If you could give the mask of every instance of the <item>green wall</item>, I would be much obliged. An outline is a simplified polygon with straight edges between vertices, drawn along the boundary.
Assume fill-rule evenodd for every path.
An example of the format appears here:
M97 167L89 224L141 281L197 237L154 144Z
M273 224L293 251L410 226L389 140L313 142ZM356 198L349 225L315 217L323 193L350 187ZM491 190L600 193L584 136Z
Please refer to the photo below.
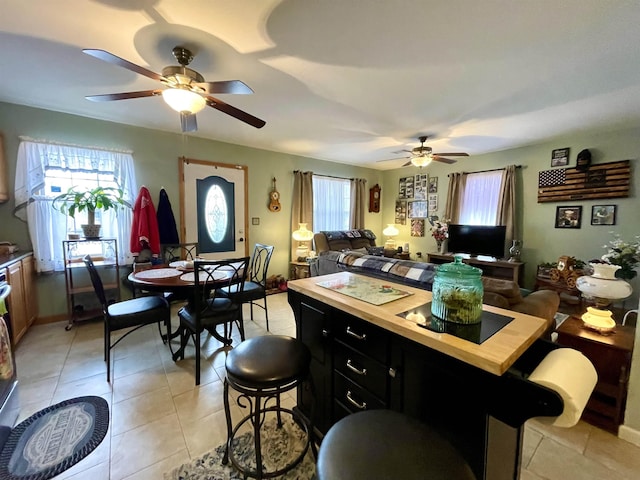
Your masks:
M522 258L526 263L525 273L527 286L532 286L537 262L555 261L560 255L572 255L587 261L606 253L602 246L610 239L609 231L616 231L627 240L640 233L640 203L636 192L640 181L640 170L637 166L640 149L640 127L583 133L558 138L552 142L461 159L455 165L434 164L428 167L427 174L438 177L439 215L443 211L448 183L447 174L454 171L473 171L503 167L510 164L520 165L518 198L521 202L517 225L518 236L524 243ZM337 176L367 178L369 188L378 182L382 188L382 208L379 214L367 213L366 225L378 235L380 244L384 243L382 228L388 223L393 223L399 177L416 174L419 169L410 167L383 172L313 159L238 146L179 134L146 129L0 102L0 131L4 136L9 178L9 191L13 192L16 156L20 135L80 145L133 150L138 184L147 186L156 200L161 186L166 189L179 223L178 158L182 156L204 160L247 165L249 173L249 217L260 217L260 226L249 225L248 245L258 242L276 245L270 272L287 275L291 240L289 234L293 169ZM631 197L622 199L537 204L537 172L550 168L552 149L571 147L570 166L574 166L577 153L587 147L592 153L594 163L632 159ZM66 311L63 274L39 276L39 303L41 316L57 315ZM26 225L13 216L13 199L0 206L0 239L17 243L22 250L31 250ZM640 432L640 349L636 349L625 425ZM573 230L554 229L555 206L576 204L583 207L582 228ZM590 226L589 218L593 204L614 204L618 206L616 226L611 227ZM398 244L409 242L411 253L435 251L435 243L430 236L411 238L408 225L400 228ZM274 175L281 195L282 212L268 212L268 195ZM640 281L633 281L634 298L625 302L627 308L636 308ZM247 129L247 135L269 135L268 125L260 130Z
M43 139L80 145L132 150L135 164L136 176L139 186L146 185L156 203L160 188L165 187L171 201L176 221L180 223L178 167L180 156L203 160L248 166L249 190L249 218L260 217L260 225L254 227L249 220L248 242L251 252L254 242L276 245L269 270L271 274L282 274L287 278L291 244L290 231L293 178L293 170L300 170L349 178L366 178L368 187L381 182L381 171L245 147L173 133L134 127L61 113L4 103L0 103L0 133L4 135L5 155L8 164L9 188L12 199L0 206L0 240L14 242L24 251L31 249L26 224L13 216L13 193L16 157L20 136ZM64 313L67 308L64 294L52 296L49 292L64 292L64 276L59 273L39 276L39 295L40 315L44 317ZM277 178L277 187L281 195L282 212L269 212L268 206L273 177ZM367 213L366 225L379 236L381 214ZM249 127L239 126L246 129L247 135L269 135L268 125L259 130ZM235 121L222 116L220 121Z

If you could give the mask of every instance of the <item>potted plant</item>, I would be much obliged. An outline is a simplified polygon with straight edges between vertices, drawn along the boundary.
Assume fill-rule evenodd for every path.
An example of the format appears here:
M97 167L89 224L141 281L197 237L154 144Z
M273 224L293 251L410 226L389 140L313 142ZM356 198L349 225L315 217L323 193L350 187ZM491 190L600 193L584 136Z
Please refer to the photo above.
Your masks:
M63 213L75 219L75 214L86 211L88 220L86 224L80 225L86 238L99 238L101 225L95 223L95 210L101 210L106 211L110 209L116 209L124 205L122 189L111 187L103 187L99 186L92 189L82 189L78 187L72 187L66 192L53 199L53 207Z

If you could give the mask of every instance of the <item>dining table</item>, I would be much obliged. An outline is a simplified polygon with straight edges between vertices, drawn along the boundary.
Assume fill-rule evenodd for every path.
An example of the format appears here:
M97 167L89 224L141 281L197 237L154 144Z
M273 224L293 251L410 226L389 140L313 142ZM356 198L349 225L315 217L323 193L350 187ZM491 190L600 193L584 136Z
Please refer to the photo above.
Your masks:
M183 261L176 261L168 264L153 265L142 270L135 270L128 275L128 280L132 286L134 298L138 295L157 294L170 295L178 299L183 299L188 304L194 300L195 286L195 274L193 262ZM214 281L211 285L211 289L228 286L236 271L233 267L225 270L223 266L216 274ZM163 341L169 345L174 361L179 357L180 350L173 352L170 341L180 335L180 327L171 332L170 324L167 329L167 334L162 336ZM211 335L224 344L229 344L229 339L225 338L212 328Z

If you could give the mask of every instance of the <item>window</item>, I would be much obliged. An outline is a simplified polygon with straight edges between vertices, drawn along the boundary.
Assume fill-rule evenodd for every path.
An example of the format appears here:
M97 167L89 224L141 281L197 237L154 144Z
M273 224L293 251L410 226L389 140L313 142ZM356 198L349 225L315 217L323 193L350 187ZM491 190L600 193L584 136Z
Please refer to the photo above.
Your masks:
M500 170L485 172L468 174L462 195L460 214L458 221L459 224L473 225L497 225L497 216L502 178L503 171Z
M324 231L348 230L350 228L351 184L350 180L313 175L313 229L315 232Z
M77 232L81 224L87 221L77 214L75 220L52 208L53 198L74 186L112 186L123 189L123 198L127 207L114 211L96 212L96 222L102 225L102 237L117 238L120 264L131 263L132 258L128 248L132 219L131 206L134 202L133 193L136 189L132 155L128 153L36 142L24 140L19 145L15 183L15 215L27 222L38 272L61 271L64 267L63 262L62 241L68 238L68 234Z

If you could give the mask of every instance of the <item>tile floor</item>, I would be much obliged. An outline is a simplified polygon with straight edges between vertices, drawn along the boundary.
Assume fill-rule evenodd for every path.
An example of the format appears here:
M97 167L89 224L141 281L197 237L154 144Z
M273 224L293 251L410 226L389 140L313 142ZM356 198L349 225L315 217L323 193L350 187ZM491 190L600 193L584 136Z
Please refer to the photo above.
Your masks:
M209 338L203 347L202 378L199 388L194 385L193 349L187 352L185 360L174 363L167 346L161 343L156 326L148 326L133 334L115 348L112 385L106 383L106 369L103 359L101 323L81 323L67 332L63 323L35 326L26 334L16 351L18 375L20 383L21 421L40 409L68 398L84 395L100 395L110 403L112 417L108 436L94 452L55 479L129 480L162 479L163 473L204 453L225 441L225 433L221 377L224 372L225 351L216 340ZM570 429L552 428L532 419L525 430L522 480L635 479L640 478L640 448L583 422ZM271 333L295 335L293 315L285 294L268 296ZM256 322L245 321L247 337L266 334L262 309L254 309ZM293 404L295 399L291 395L285 403Z

